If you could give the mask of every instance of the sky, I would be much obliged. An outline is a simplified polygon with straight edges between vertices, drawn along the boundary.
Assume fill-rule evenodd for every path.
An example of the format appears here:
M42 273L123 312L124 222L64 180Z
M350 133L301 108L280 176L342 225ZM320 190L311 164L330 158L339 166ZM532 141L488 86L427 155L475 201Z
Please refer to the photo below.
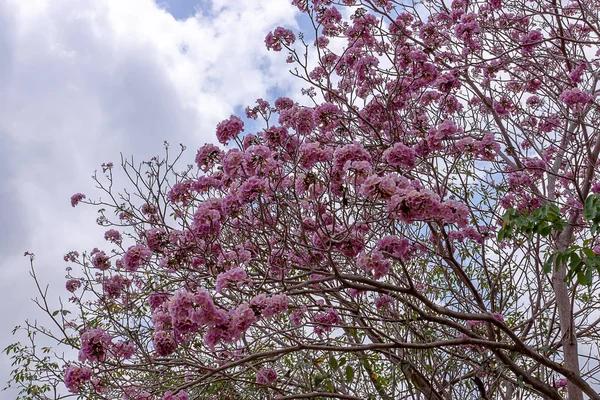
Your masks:
M120 152L140 160L161 154L163 141L186 144L188 160L192 160L196 149L206 142L216 142L215 127L218 122L252 104L259 97L273 100L279 95L294 95L300 93L301 83L290 75L285 53L268 52L264 45L264 36L280 24L296 31L302 28L296 10L286 0L167 0L2 0L0 4L0 168L0 268L2 275L0 282L0 349L19 338L11 337L11 328L27 319L47 322L29 299L35 296L35 286L28 274L30 261L22 255L27 250L36 254L35 266L41 282L49 284L49 298L68 297L64 288L66 263L61 258L70 250L88 250L102 244L103 229L95 225L96 211L93 207L70 207L70 196L81 191L94 198L96 193L91 175L105 162L119 163ZM4 386L10 371L10 360L3 355L0 359L0 388ZM0 397L12 396L5 391Z

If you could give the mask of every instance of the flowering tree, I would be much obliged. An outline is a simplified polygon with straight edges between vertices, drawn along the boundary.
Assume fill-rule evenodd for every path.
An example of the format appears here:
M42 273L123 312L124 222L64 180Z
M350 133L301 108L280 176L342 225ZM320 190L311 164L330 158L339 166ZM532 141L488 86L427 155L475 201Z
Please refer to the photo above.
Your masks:
M65 307L52 312L42 289L39 304L56 322L59 334L29 323L26 329L33 341L40 332L79 352L78 360L52 356L52 350L16 344L6 349L17 361L13 379L23 387L24 398L41 398L62 380L71 394L90 399L174 399L313 398L366 399L539 398L600 399L599 359L600 181L598 168L600 149L598 91L600 44L599 1L558 2L554 0L424 1L412 5L380 0L293 1L311 20L316 40L300 47L293 32L281 27L266 36L267 49L288 52L294 75L306 82L310 107L281 97L272 104L261 99L246 111L247 118L264 120L264 128L255 133L244 132L244 121L234 115L217 126L216 136L222 146L208 144L197 150L196 164L181 171L168 155L137 165L126 159L121 163L136 192L114 193L113 164L103 165L103 175L96 178L105 199L93 201L78 193L71 200L100 206L99 224L106 227L107 244L82 255L71 252L64 259L80 266L65 283L77 312Z

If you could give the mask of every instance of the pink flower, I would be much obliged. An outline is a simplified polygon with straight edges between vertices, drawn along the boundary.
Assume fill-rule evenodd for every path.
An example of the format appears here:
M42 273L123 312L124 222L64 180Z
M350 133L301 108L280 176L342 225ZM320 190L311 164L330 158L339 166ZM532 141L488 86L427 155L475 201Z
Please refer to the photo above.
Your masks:
M242 152L238 149L232 149L227 152L223 158L222 164L223 170L228 177L233 179L239 177L244 173L244 168L247 161L247 157L246 153Z
M115 229L111 229L107 231L106 231L104 235L105 240L116 244L120 244L122 240L121 234L116 230Z
M145 236L147 246L150 250L155 251L162 252L168 244L168 234L164 228L154 228L144 231L142 236Z
M310 169L314 167L317 163L322 162L326 162L331 160L333 155L333 151L328 148L322 148L318 143L314 142L308 142L302 144L299 149L300 153L300 164L303 168Z
M282 44L289 46L295 42L295 36L291 30L281 27L277 27L274 32L270 32L265 39L265 43L268 50L281 51L282 49Z
M379 310L391 309L393 305L393 300L389 295L383 294L376 299L375 304L376 308Z
M161 330L154 333L152 337L152 341L155 349L158 355L164 357L169 355L173 353L176 349L177 345L173 337L170 333Z
M192 224L192 231L196 237L202 238L219 235L221 228L221 212L213 207L217 206L213 204L202 203L195 212ZM236 204L239 204L239 200L237 196L234 196L236 200Z
M204 172L206 172L212 168L215 164L220 162L222 157L223 153L218 147L212 144L204 144L197 152L195 159L198 168Z
M248 304L244 303L239 306L234 310L229 313L230 321L228 325L228 331L231 336L232 340L236 341L241 339L243 335L253 323L257 321L257 317L252 309Z
M115 276L105 278L103 282L103 291L106 296L110 298L116 298L120 297L122 292L130 283L128 279L120 275L113 275Z
M244 131L244 124L242 120L238 117L232 114L229 119L221 122L217 125L217 129L216 134L217 138L222 145L227 145L229 141L237 137L240 133Z
M77 206L79 202L86 198L87 197L83 194L79 193L75 194L71 197L71 203L72 207L73 207Z
M171 322L176 334L180 335L184 335L195 332L199 329L199 326L192 314L195 310L194 294L184 289L175 292L169 301L168 310L171 316Z
M478 320L469 320L466 325L467 325L468 328L477 327L483 326L485 324L484 321Z
M113 168L114 164L111 162L107 162L109 163L104 163L101 165L103 173L105 173Z
M380 250L390 254L391 255L396 258L404 259L408 255L409 251L409 243L408 239L404 238L399 238L396 236L387 236L377 241L377 248Z
M277 111L280 112L284 110L288 110L294 106L294 101L289 98L285 97L279 97L279 98L275 100L274 104Z
M401 221L407 223L411 223L415 221L428 220L440 218L441 206L438 196L433 192L425 190L420 191L416 190L406 190L394 195L388 200L388 209L391 214L396 216Z
M152 255L152 251L148 248L142 244L138 244L128 248L123 258L123 262L126 270L131 272L135 272L143 263L147 263L150 259Z
M112 337L106 332L100 328L97 328L83 333L81 336L81 347L79 353L79 360L82 362L88 361L93 362L103 362L106 358L108 349L111 345Z
M263 179L253 176L244 182L238 189L238 197L241 204L246 204L251 203L259 198L261 194L267 192L267 181Z
M100 270L104 271L109 269L111 265L110 259L109 258L105 253L104 251L99 251L94 254L91 261L94 266Z
M470 14L463 15L459 24L456 25L455 30L456 37L464 41L468 41L472 40L473 36L479 34L481 30L478 22L476 19L477 15L473 13L468 13Z
M414 168L415 164L416 152L411 148L401 143L397 143L391 148L387 149L384 153L384 157L389 164L396 167L401 167L409 169Z
M82 367L71 365L66 368L65 372L64 381L65 385L70 392L75 394L79 393L79 390L82 385L90 380L94 372L88 367Z
M288 307L288 300L285 294L274 295L268 298L265 294L260 294L251 299L250 305L255 312L265 318L269 318L273 316L282 312L286 311Z
M315 108L313 115L316 125L323 131L332 131L339 125L342 120L343 113L337 106L331 103L323 103Z
M295 106L289 109L283 110L280 112L279 123L286 127L294 129L300 136L305 136L311 133L316 124L314 120L313 110L311 108Z
M148 299L148 303L152 311L154 311L169 299L170 295L166 293L153 293L149 295Z
M221 293L223 289L230 287L230 285L235 284L236 287L239 288L245 283L251 282L251 279L247 275L246 271L245 271L240 268L234 268L218 275L216 282L216 288L215 288L218 293Z
M367 272L373 274L373 278L377 280L383 277L388 274L390 267L389 261L385 259L382 253L378 251L373 251L371 254L367 255L364 254L360 256L357 261L357 266Z
M560 94L559 99L570 107L579 110L586 104L592 102L595 98L590 94L585 92L577 88L573 88L564 91Z
M190 204L193 198L192 190L195 182L191 180L187 180L181 182L175 183L169 191L168 196L169 201L174 204L180 204L186 206Z
M275 370L271 369L263 368L256 373L256 381L258 384L265 385L272 384L277 378L277 374Z
M75 279L69 279L66 283L66 289L70 292L74 292L79 288L81 287L81 283L79 280Z
M355 143L346 145L342 147L337 149L334 153L333 159L335 171L344 173L352 167L352 162L359 161L365 161L369 163L371 162L371 155L366 151L361 143L355 142Z
M564 388L566 387L568 382L566 378L562 378L554 383L555 388Z
M136 385L128 386L123 388L124 396L125 396L123 400L156 400L156 397L143 389Z
M540 45L542 40L543 40L543 36L539 30L533 30L525 34L521 37L522 51L525 54L531 54L535 48Z
M76 251L72 251L66 254L65 254L63 258L65 262L77 262L78 256L79 258L79 253ZM29 255L31 253L27 252L26 251L25 255Z
M126 359L130 359L133 355L135 351L133 344L129 343L119 342L114 345L114 346L113 350L115 354L115 356L121 358Z
M334 326L339 324L340 322L339 314L333 308L329 308L324 312L315 313L313 316L313 321L315 324L314 330L317 335L321 336L332 331Z
M449 223L455 223L460 227L464 227L467 225L469 216L469 211L468 207L464 204L454 200L447 200L441 203L441 212L444 222Z

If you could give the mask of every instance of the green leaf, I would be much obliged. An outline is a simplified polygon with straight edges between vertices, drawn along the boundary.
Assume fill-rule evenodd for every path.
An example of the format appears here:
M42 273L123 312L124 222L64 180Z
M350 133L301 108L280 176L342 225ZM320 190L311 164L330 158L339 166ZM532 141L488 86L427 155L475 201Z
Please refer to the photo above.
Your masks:
M329 359L329 364L332 369L337 370L339 366L337 359L333 356L332 355Z
M318 374L313 377L314 384L315 386L319 386L327 377L327 376L319 374Z
M583 270L582 269L578 269L580 270L577 270L577 279L580 284L584 285L588 285L587 277Z
M593 194L589 196L588 196L585 202L584 207L584 218L591 220L597 218L599 211L598 203L599 199L598 194Z
M582 251L587 258L590 259L596 258L596 254L590 249L585 247L581 249L583 250Z
M345 375L347 383L348 382L352 382L353 379L355 374L354 368L352 366L348 365L345 370Z
M546 261L543 266L543 272L547 274L552 272L553 267L557 257L557 253L555 252L556 253L552 253L548 259Z
M592 272L593 272L592 268L587 268L586 273L586 285L591 285L592 281Z

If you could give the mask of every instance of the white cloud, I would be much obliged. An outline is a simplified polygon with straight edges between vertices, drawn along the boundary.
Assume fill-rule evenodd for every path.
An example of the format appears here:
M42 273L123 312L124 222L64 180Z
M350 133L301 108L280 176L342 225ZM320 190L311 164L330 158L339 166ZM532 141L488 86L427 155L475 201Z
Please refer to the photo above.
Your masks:
M33 295L33 285L28 278L28 261L21 256L26 249L37 254L36 264L42 280L51 282L54 295L63 294L64 270L62 255L72 249L88 249L100 244L102 231L94 225L95 211L90 208L71 209L68 198L76 191L95 194L90 176L105 161L118 161L120 152L136 155L138 160L160 153L163 140L188 145L190 159L198 146L214 139L214 126L237 108L252 104L257 97L267 97L267 91L298 90L298 83L290 77L284 54L266 51L263 40L266 33L279 25L296 26L294 8L282 0L206 1L195 17L179 22L150 0L26 0L6 0L0 3L0 123L0 193L2 200L0 211L0 268L4 278L0 284L3 300L0 307L3 329L0 348L10 342L9 330L27 316L36 316L28 299ZM10 363L4 358L0 364L0 384L7 380Z

